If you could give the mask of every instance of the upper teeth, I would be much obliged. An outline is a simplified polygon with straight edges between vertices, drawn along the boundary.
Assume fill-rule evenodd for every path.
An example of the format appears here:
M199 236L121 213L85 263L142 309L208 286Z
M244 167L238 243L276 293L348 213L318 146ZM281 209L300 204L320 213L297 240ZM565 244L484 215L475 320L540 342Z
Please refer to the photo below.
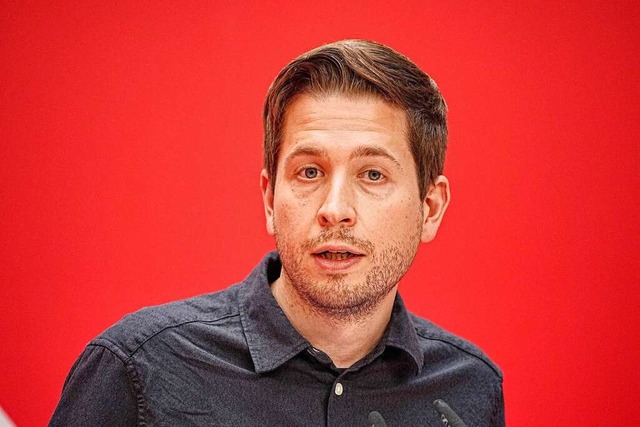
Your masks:
M351 254L348 252L347 252L326 251L322 253L323 257L324 257L331 260L337 260L344 259L348 258Z

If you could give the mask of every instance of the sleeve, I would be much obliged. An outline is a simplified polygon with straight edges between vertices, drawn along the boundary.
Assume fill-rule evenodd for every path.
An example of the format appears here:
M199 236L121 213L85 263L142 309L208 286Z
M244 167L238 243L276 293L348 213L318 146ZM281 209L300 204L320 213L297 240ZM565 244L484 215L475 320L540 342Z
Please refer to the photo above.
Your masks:
M107 348L101 346L89 345L76 361L66 379L59 403L50 421L49 426L78 426L82 425L101 426L135 426L137 422L137 401L135 392L124 362Z
M500 387L500 391L495 400L492 413L490 425L497 427L504 427L505 425L504 395L502 387Z

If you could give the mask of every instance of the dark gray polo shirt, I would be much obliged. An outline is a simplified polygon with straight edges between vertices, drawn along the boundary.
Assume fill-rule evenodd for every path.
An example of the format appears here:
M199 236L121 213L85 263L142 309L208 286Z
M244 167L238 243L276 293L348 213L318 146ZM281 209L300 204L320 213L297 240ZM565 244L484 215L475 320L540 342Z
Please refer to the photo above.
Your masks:
M469 426L503 426L504 422L501 372L481 351L469 343L407 312L401 298L396 298L390 323L382 340L371 353L348 369L337 369L326 354L313 348L292 326L272 296L268 285L279 276L281 264L276 252L267 255L245 281L226 290L156 307L146 308L127 316L88 344L67 377L59 404L50 422L54 426L325 426L366 426L369 412L378 410L389 426L442 426L441 421L431 403L438 398L447 402Z

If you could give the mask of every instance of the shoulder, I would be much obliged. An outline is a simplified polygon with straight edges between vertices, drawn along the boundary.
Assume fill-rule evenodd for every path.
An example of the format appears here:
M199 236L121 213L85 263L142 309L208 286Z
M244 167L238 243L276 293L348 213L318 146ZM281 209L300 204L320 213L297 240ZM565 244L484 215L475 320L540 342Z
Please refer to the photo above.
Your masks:
M415 327L419 342L425 354L425 364L437 359L439 355L444 355L449 364L456 364L462 366L472 366L476 371L489 379L496 380L501 383L503 378L502 371L482 350L472 343L454 334L427 320L410 313L410 317Z
M89 346L98 346L105 347L122 359L128 359L141 347L164 332L184 328L191 324L198 323L211 323L238 316L238 291L241 285L235 285L227 289L219 292L202 295L157 306L146 307L127 315L115 324L106 330L89 343Z

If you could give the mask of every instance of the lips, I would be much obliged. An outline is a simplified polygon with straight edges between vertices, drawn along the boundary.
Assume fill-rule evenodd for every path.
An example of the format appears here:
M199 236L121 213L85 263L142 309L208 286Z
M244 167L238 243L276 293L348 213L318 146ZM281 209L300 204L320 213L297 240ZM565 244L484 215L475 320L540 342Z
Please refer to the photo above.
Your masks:
M312 252L314 256L315 255L323 257L329 259L337 259L335 260L346 259L355 256L361 256L365 254L362 251L355 247L351 245L344 243L325 243L314 248Z
M312 253L317 265L320 269L322 271L329 274L344 273L354 267L364 258L364 254L354 247L341 244L326 244L316 248Z

